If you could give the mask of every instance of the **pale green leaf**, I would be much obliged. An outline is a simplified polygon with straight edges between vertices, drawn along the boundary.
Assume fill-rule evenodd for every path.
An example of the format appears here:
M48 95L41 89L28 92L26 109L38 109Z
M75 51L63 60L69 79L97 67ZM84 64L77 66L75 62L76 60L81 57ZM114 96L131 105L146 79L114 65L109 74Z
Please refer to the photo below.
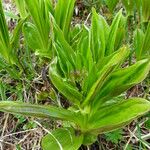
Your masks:
M97 74L98 79L93 84L90 89L86 98L83 102L83 105L86 105L89 101L93 101L93 99L95 99L102 89L103 85L108 77L112 74L110 73L113 72L122 62L129 54L129 50L125 47L123 47L123 48L116 52L103 67Z
M150 109L150 102L144 99L140 98L130 98L132 99L124 100L116 104L112 104L110 105L99 109L96 113L92 114L89 120L89 129L87 129L92 131L90 132L97 134L111 131L122 127L126 125L133 120L149 111Z
M46 6L46 2L42 0L25 0L27 8L28 9L30 14L31 14L32 18L37 29L41 38L44 49L48 49L49 47L49 40L50 24L50 20L48 6L47 4Z
M64 120L70 121L74 122L78 124L79 120L82 120L80 114L72 111L61 108L56 107L54 106L50 106L38 105L26 103L19 102L5 101L1 101L0 104L0 111L14 114L18 114L27 116L32 117L50 118L51 117Z
M53 131L52 132L52 133L45 136L42 140L42 144L43 150L49 150L51 149L56 150L75 150L79 149L80 145L81 146L83 139L83 135L78 134L78 133L76 135L76 132L78 132L71 128L59 128L61 129L57 129Z
M121 21L123 16L122 15L122 10L120 10L113 20L113 21L110 28L109 36L107 42L106 53L105 51L106 56L107 56L113 53L115 51L114 47L115 49L115 43L117 35L117 32L119 27L120 21Z
M34 50L41 49L45 46L43 45L41 37L38 31L36 26L33 24L29 22L26 22L23 27L23 31L25 38L26 41L29 47Z
M142 48L145 36L145 35L141 29L137 29L134 34L134 41L133 45L134 43L134 48L136 56L136 59L139 60L140 60L142 55L142 51L143 49Z
M95 104L93 105L99 105L100 107L100 103L102 105L108 100L114 97L119 95L123 92L127 90L133 86L144 80L149 72L150 68L150 61L149 59L146 59L142 60L129 67L121 69L118 70L111 74L107 80L104 84L101 89L96 96L94 102Z
M63 55L64 58L72 65L73 69L77 68L75 66L75 60L76 56L74 51L70 45L66 40L62 31L56 23L53 17L54 34L55 44L54 43L55 48L58 53L58 55ZM64 63L66 62L62 62L60 63ZM57 47L58 45L59 47L59 48Z
M59 26L63 33L66 40L69 40L69 34L71 22L72 17L74 9L75 0L69 0L65 1L63 0L59 0L56 5L55 12L55 19L58 26Z
M103 17L97 14L95 9L92 9L92 23L90 33L90 39L91 45L90 45L93 57L93 61L95 62L99 62L97 61L104 57L105 53L106 46L106 42L108 37L109 31L109 27L107 23Z
M56 67L56 60L53 60L55 61L51 64L49 72L50 76L50 78L55 87L59 90L60 93L61 91L61 95L62 94L71 102L73 102L73 104L79 105L82 99L82 95L78 90L78 89L72 86L70 86L72 85L66 82L68 81L62 80L64 79L59 76L55 67Z

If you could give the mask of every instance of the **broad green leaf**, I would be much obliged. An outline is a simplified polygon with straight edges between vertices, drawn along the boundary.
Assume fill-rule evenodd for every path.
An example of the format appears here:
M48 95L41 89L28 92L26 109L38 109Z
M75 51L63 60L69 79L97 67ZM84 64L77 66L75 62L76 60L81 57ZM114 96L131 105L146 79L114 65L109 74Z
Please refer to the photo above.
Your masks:
M44 49L48 49L49 47L49 40L50 24L50 20L48 8L48 5L46 5L45 1L41 0L25 0L27 8L29 11L31 15L35 25L38 31L42 41L42 43L44 47Z
M119 1L120 0L105 0L105 2L111 12L113 12L113 10L114 10L116 6Z
M115 51L119 49L123 42L124 36L125 36L126 28L127 17L122 16L119 23L117 31L116 36L114 47L114 49Z
M18 50L16 50L18 46L19 40L20 35L22 27L24 20L20 20L13 32L12 37L9 37L8 27L6 23L2 6L1 1L0 2L0 14L1 12L0 19L0 52L2 56L7 62L8 64L13 65L13 64L18 65L17 54L16 55L17 51Z
M2 35L5 35L3 37L6 44L9 44L9 35L7 26L4 14L1 0L0 3L0 14L1 12L0 19L0 27L1 31L0 29Z
M134 41L133 45L134 43L134 48L136 56L136 59L139 60L141 59L142 51L143 49L142 48L145 36L145 35L141 29L137 29L134 34Z
M44 47L44 45L43 45L41 37L38 31L36 26L33 24L29 22L26 22L23 27L23 31L25 38L25 39L27 42L29 47L34 50L41 49L45 48Z
M62 80L64 79L60 77L57 72L56 67L56 60L53 60L55 61L51 64L49 72L50 76L50 78L55 87L60 91L58 92L61 92L68 100L74 104L79 105L82 100L82 93L81 95L77 88L74 87L70 84L66 82L68 81Z
M43 57L51 58L52 53L48 47L46 50L42 39L38 31L36 26L33 24L29 22L26 22L23 27L23 31L25 39L29 47L30 48L35 51L37 55L39 55Z
M111 105L101 108L95 113L92 115L91 116L89 120L89 126L88 124L89 129L87 130L91 130L91 133L93 133L97 134L111 131L124 126L133 120L149 111L150 109L150 102L144 99L140 98L130 98L132 99L124 100L116 104Z
M138 30L135 32L134 39L134 46L136 54L137 60L140 60L141 59L145 56L150 54L150 41L149 43L150 39L150 22L147 27L147 29L145 33L140 29L136 29Z
M71 28L70 33L70 37L71 41L70 39L70 45L71 45L73 49L77 49L78 44L80 37L81 35L82 37L83 30L83 26L79 24L77 24Z
M78 131L73 130L75 129L69 128L59 128L61 129L57 129L53 131L52 132L52 133L45 136L42 140L42 146L43 150L51 150L49 149L58 150L78 150L82 143L83 139L83 135L81 135L77 133Z
M1 103L0 101L0 111L4 112L8 112L8 113L24 115L26 116L33 117L49 118L51 117L64 120L70 121L74 122L78 124L79 120L81 120L81 115L78 113L61 108L59 108L52 106L37 105L25 103L19 102L6 101L2 101Z
M56 23L53 17L54 34L55 43L54 45L56 49L56 50L58 53L58 55L64 55L62 56L66 58L65 59L69 61L72 66L74 70L76 68L75 65L75 60L76 56L74 51L70 45L66 40L62 31ZM56 46L60 45L58 46L62 48L61 49ZM63 63L62 61L61 63Z
M117 35L117 33L120 22L121 21L123 16L122 15L122 10L120 10L113 20L113 21L110 28L109 36L107 41L107 45L106 52L105 51L106 56L107 56L113 53L115 51L114 47L115 49L115 43Z
M113 72L122 62L129 54L129 50L124 47L124 48L121 49L116 53L111 58L98 73L98 75L97 73L98 78L94 84L92 86L86 98L83 102L83 105L88 105L86 104L90 101L94 101L92 100L95 99L102 89L103 85L108 77L112 74L110 73Z
M68 54L66 54L61 44L57 43L55 43L54 50L55 50L58 57L58 61L57 65L59 63L60 70L63 72L61 75L67 78L68 78L71 71L76 69L73 69L76 67L73 62L75 60L71 60L71 58L69 62L68 58Z
M69 0L65 1L63 0L59 0L56 5L55 12L55 19L57 24L63 32L64 36L67 41L69 40L69 34L71 22L72 17L74 9L75 0Z
M95 9L92 9L92 22L90 34L91 49L93 57L93 61L96 62L98 62L98 60L104 57L105 53L106 43L106 39L107 41L109 31L109 27L107 23L103 17L97 14Z
M98 69L96 68L95 63L92 68L89 72L87 76L88 77L85 77L82 89L83 90L83 94L86 96L89 92L94 82L96 82L97 78L98 78L98 74L97 73Z
M94 106L99 106L99 107L109 100L116 96L120 95L123 92L127 90L133 86L137 84L145 79L150 70L150 61L149 59L146 59L142 60L129 67L121 69L118 70L112 73L107 80L103 85L95 97L94 102Z
M90 49L89 39L90 33L89 28L86 28L88 27L84 25L84 27L83 25L81 30L80 28L81 33L79 38L78 39L78 43L74 43L77 45L76 52L78 56L79 54L81 58L76 60L76 66L78 66L77 68L78 70L87 69L85 70L90 71L92 66L93 66L94 61L93 63L92 53ZM81 61L83 63L79 65L79 63L77 62ZM83 67L84 65L84 69Z

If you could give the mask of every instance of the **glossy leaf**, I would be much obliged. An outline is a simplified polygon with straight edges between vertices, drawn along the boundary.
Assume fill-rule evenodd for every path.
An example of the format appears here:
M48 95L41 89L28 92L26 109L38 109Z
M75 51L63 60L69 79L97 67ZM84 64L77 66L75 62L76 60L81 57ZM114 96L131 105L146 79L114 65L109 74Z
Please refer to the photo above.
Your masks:
M75 150L79 149L80 145L81 146L83 139L83 135L77 134L75 133L79 131L76 131L71 128L59 128L61 129L57 129L53 131L52 132L52 133L45 136L42 140L42 144L43 150L48 150L52 149L57 150Z
M29 47L33 49L33 50L42 49L44 48L44 45L43 45L41 37L36 26L33 24L29 22L26 22L23 27L23 31L25 38L25 39L27 42Z
M74 104L79 105L82 99L82 95L80 93L77 89L78 88L76 88L72 86L64 80L59 76L55 67L56 63L55 65L56 61L55 63L56 60L54 60L53 64L51 64L49 72L51 80L54 85L68 100Z
M90 71L94 64L91 50L92 46L90 49L90 29L85 25L84 24L80 30L81 33L80 34L77 40L78 40L77 43L74 43L78 46L75 48L76 54L76 70L86 73L83 75L80 76L84 77L82 76L86 77L86 75L85 74L89 71Z
M148 73L149 73L150 67L150 61L147 59L143 60L142 60L131 66L126 68L120 69L112 73L104 84L99 92L96 96L95 100L94 101L95 104L93 105L96 105L100 107L102 105L108 100L109 100L127 90L133 86L144 80Z
M137 29L136 33L135 31L134 40L134 46L136 54L137 60L139 60L146 56L148 56L150 53L150 41L149 43L150 39L150 22L147 27L147 29L145 33L140 29Z
M106 44L107 38L108 40L109 27L107 23L103 17L97 14L95 9L93 9L92 12L92 22L90 34L91 38L90 36L91 44L91 49L93 57L93 61L98 62L98 60L103 58L105 54Z
M36 44L37 44L37 40L39 39L39 43L38 45L42 45L39 47L43 47L40 49L38 49L38 54L42 56L50 58L51 56L51 52L49 48L49 42L50 26L50 20L48 6L45 1L41 0L25 0L27 8L31 16L34 23L34 28L33 30L33 25L28 28L29 31L30 29L33 33L33 35L31 34L27 36L27 38L32 36L36 34L37 35ZM31 42L27 39L26 38L27 42ZM27 44L31 45L31 43L29 43ZM36 38L36 37L33 37L33 39ZM36 30L35 28L36 26ZM32 45L34 45L33 43ZM44 53L43 51L44 49Z
M56 50L59 56L65 58L72 66L74 70L75 68L75 60L76 56L74 51L67 41L66 40L62 31L56 23L54 19L53 17L54 34L55 38L54 36L55 41L55 45L54 45ZM61 60L62 65L64 63L67 63L62 61Z
M19 102L6 101L2 101L1 103L0 101L0 111L6 112L10 113L15 114L25 115L31 117L35 117L48 118L53 117L59 119L65 120L72 121L76 123L78 123L81 118L80 114L75 112L71 111L65 109L52 106L48 106L38 105L31 104Z
M144 99L140 98L130 98L132 99L124 100L116 104L111 105L101 108L94 114L90 117L89 122L89 127L92 133L96 133L97 134L106 132L111 131L124 126L136 118L144 114L150 110L150 102Z
M121 49L110 58L109 60L98 73L98 78L94 84L92 86L86 98L83 103L83 105L88 105L86 104L90 101L93 101L94 98L98 96L101 90L104 85L103 85L107 79L111 74L120 64L129 54L129 50L125 48L123 48Z
M145 36L144 32L140 29L138 29L135 31L134 38L134 48L137 60L140 60L141 58L142 52L142 48Z
M16 28L15 28L11 37L9 36L8 27L6 23L2 6L1 1L0 2L0 14L1 12L0 19L0 53L5 60L6 60L9 65L19 65L17 57L17 50L20 38L20 34L22 29L22 26L25 20L25 18L20 20L16 26Z
M63 0L59 0L56 5L55 12L55 19L57 24L63 32L64 36L66 40L69 40L69 34L71 22L72 17L74 9L75 0L69 0L65 1Z
M126 28L127 17L122 16L119 23L117 31L116 36L114 47L114 50L118 50L121 46L123 42L125 36Z
M122 15L122 10L120 10L113 20L113 21L111 25L108 39L107 43L106 52L105 51L106 56L107 56L113 53L115 51L114 47L115 49L115 43L117 35L118 28L121 20L123 16Z

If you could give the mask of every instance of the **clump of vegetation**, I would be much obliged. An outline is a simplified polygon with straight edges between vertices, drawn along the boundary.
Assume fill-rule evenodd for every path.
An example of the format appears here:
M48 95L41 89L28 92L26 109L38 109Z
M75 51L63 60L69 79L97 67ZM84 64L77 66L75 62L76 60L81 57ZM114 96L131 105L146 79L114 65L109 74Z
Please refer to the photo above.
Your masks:
M1 69L7 72L1 74L9 74L11 80L15 80L19 85L16 90L24 91L21 83L31 86L35 76L40 69L40 64L44 65L41 77L44 81L44 85L46 90L35 96L32 100L28 99L28 103L22 100L17 100L24 97L16 95L17 99L9 100L5 94L5 89L1 83L1 93L2 101L0 101L0 111L20 115L32 117L47 118L51 120L61 120L61 127L53 130L43 137L41 144L44 150L55 149L68 150L72 149L77 150L83 145L88 146L97 141L97 136L105 133L106 140L117 144L119 140L122 140L121 130L116 130L121 128L150 111L150 103L147 99L147 96L141 97L127 97L123 96L128 90L145 80L149 81L150 61L149 55L150 47L150 28L149 17L145 12L147 9L146 1L142 1L142 6L139 0L137 5L131 5L131 2L123 1L122 2L126 9L127 15L123 15L122 9L110 20L98 13L95 8L91 8L91 21L87 24L83 24L71 25L74 11L75 0L58 0L57 2L48 0L15 0L20 15L20 19L17 24L13 32L9 32L1 2L0 0L0 44L1 48L0 55L2 63L0 65ZM138 21L139 27L134 22L133 25L137 27L132 35L126 33L132 31L128 28L130 16L138 10L144 19ZM103 10L107 6L112 14L118 1L113 1L106 0L98 3ZM36 127L35 122L29 122L23 128L29 128ZM40 102L44 99L50 99L49 105L44 105ZM98 2L83 1L86 4L94 6ZM25 121L24 117L21 123ZM129 146L128 142L125 148ZM33 58L35 61L33 65Z

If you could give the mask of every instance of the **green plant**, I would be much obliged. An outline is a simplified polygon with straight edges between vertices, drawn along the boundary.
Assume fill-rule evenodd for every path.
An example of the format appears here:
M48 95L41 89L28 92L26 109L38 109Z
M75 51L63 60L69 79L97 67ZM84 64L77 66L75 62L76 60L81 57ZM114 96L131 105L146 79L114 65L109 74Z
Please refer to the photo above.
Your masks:
M108 133L105 134L105 136L107 141L112 141L110 142L117 144L121 139L122 141L123 136L122 135L123 131L119 129L112 132Z
M57 24L63 32L63 33L65 37L69 42L70 38L70 35L69 35L71 20L73 13L74 8L75 0L71 0L67 1L59 0L55 5L51 2L53 1L46 0L24 0L23 2L25 1L26 7L31 17L33 22L29 21L25 23L23 27L23 31L25 38L26 41L29 47L36 52L37 55L43 56L48 58L52 58L53 56L53 52L51 44L52 43L51 32L52 31L50 31L52 27L51 24L51 17L54 18ZM20 9L20 13L22 14L21 7Z
M122 3L125 8L126 11L128 16L134 16L134 15L137 10L138 14L138 15L141 19L140 21L148 22L150 17L150 11L149 7L150 5L150 1L148 0L121 0L121 3L120 2L119 0L104 0L104 1L106 5L110 11L112 13L118 4L121 4Z
M149 44L150 38L150 23L148 23L147 28L145 32L141 29L137 29L135 32L134 37L134 46L133 44L136 56L136 59L139 60L143 58L148 57L150 56L150 42Z
M54 40L54 48L56 51L59 57L60 67L65 76L70 76L70 73L68 75L68 71L70 72L71 66L72 67L77 70L78 70L82 69L83 65L86 69L93 67L93 66L92 62L86 60L90 59L94 59L93 61L99 64L100 65L102 58L111 54L115 51L119 49L124 37L125 32L126 18L123 16L121 11L116 15L110 26L108 24L104 18L96 13L95 9L93 9L92 24L90 29L86 26L79 27L75 27L74 31L72 35L72 42L70 42L74 44L70 44L66 41L62 32L56 23L53 20L54 27L54 31L55 35ZM70 65L68 62L69 59ZM78 68L75 67L77 66Z
M2 2L0 0L0 14L1 12L0 19L0 59L0 68L4 68L15 78L19 78L19 75L17 69L16 70L15 66L19 67L20 71L24 70L23 69L21 64L18 58L18 54L17 54L19 46L20 46L19 43L21 31L24 21L25 23L26 18L20 20L17 25L13 31L13 33L9 34L8 30L8 26L7 26L3 10L2 6Z
M76 0L70 0L66 1L62 0L59 0L56 5L56 7L54 13L54 17L57 24L59 26L63 33L66 40L69 41L70 41L70 27L73 13L74 9L74 7Z
M0 110L6 112L38 117L60 119L67 122L67 126L54 130L44 137L42 141L43 150L56 149L54 150L61 149L68 150L72 149L77 150L82 144L87 145L91 144L96 141L97 135L115 130L122 127L130 122L134 119L144 114L150 110L150 102L141 98L131 98L127 100L123 99L119 95L138 83L145 79L150 69L150 59L144 59L137 62L133 65L129 67L123 68L121 66L128 57L130 52L128 48L124 46L115 46L116 41L123 41L118 39L116 35L117 35L119 25L122 24L122 12L118 13L111 26L109 27L103 17L98 15L94 9L93 11L92 20L92 24L90 29L84 26L80 29L83 31L77 33L81 35L74 38L77 44L72 47L67 41L63 32L57 24L54 19L52 19L53 31L53 46L56 51L57 55L53 60L50 65L49 73L51 81L57 89L69 102L69 108L65 109L62 107L36 105L16 102L6 101L0 102Z
M25 0L25 2L27 9L32 17L33 23L31 22L26 22L23 27L23 31L25 38L26 41L28 45L31 49L36 51L36 53L46 57L51 58L50 44L50 40L49 36L50 32L50 23L49 12L48 5L45 5L45 1L41 0Z

